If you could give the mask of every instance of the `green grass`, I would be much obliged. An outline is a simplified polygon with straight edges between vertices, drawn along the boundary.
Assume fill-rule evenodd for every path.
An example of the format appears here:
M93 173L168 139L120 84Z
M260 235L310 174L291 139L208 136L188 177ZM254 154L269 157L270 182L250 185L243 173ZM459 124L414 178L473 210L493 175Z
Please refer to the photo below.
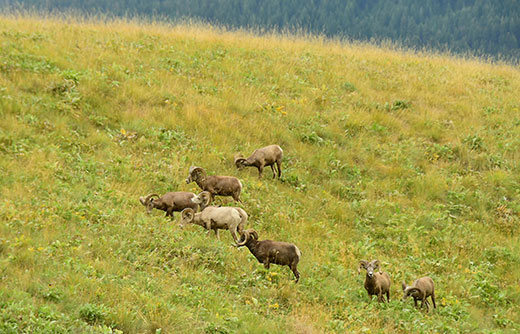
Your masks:
M520 245L519 240L520 204L520 70L516 67L451 57L380 49L369 45L343 44L310 37L274 36L257 37L244 32L225 32L210 27L147 25L131 22L72 22L23 17L0 17L0 333L271 333L512 333L520 330ZM267 272L246 249L233 249L229 233L223 233L220 242L195 225L181 229L160 211L148 216L137 198L151 192L198 191L195 185L184 183L190 165L203 166L210 174L237 175L244 185L243 206L260 238L294 242L302 250L301 281L296 285L287 267L272 266ZM269 169L260 182L255 169L235 170L232 156L274 143L284 147L283 180L271 181ZM358 261L378 258L393 280L390 304L369 303L363 285L364 275L357 273ZM427 275L435 280L438 309L426 314L401 301L400 283ZM236 205L226 199L217 200L224 205Z

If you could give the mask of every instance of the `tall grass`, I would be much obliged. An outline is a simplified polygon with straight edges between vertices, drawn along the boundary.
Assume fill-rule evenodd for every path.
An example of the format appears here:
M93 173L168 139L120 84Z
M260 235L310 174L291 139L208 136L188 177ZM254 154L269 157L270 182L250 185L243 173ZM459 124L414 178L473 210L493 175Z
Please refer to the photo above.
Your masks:
M520 329L519 243L520 149L520 72L517 67L425 53L406 52L318 38L275 35L256 36L243 31L230 32L209 26L86 20L81 22L23 16L4 16L0 23L0 332L261 333L277 331L291 333L408 333L514 332ZM194 226L183 230L157 212L148 217L136 198L148 192L198 191L195 185L184 183L190 165L203 166L210 174L237 175L244 182L243 205L261 238L292 241L302 250L301 283L294 285L288 269L274 266L267 272L246 250L235 250L227 233L219 241ZM235 171L232 156L275 142L285 149L283 180L258 179L255 170ZM378 258L393 280L390 304L369 303L357 268L358 260ZM400 301L400 281L410 281L426 274L435 280L439 308L428 314Z

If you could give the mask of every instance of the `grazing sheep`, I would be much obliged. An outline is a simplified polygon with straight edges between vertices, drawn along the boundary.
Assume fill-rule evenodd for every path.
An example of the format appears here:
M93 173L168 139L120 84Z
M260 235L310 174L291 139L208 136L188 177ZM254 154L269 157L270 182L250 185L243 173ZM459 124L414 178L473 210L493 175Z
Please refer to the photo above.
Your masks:
M402 282L403 296L403 301L409 297L413 297L414 301L415 307L417 307L417 300L421 300L421 304L420 308L422 309L425 303L429 312L429 305L427 297L431 297L432 302L434 308L436 308L435 299L434 288L434 284L433 280L429 277L423 277L418 279L414 282L412 286L407 286L405 282Z
M301 257L301 253L297 246L290 243L267 240L258 241L258 233L252 229L244 230L241 236L241 241L236 244L237 247L246 246L259 262L264 264L265 269L269 269L271 263L289 266L296 278L296 284L299 280L300 274L297 269L297 265Z
M280 146L276 145L271 145L255 150L247 159L240 156L236 157L234 161L235 162L235 166L239 169L249 166L253 166L257 168L259 173L259 178L261 178L264 167L269 166L271 167L273 174L273 178L276 178L275 167L275 163L278 169L278 178L280 178L282 173L281 168L281 164L283 157L283 151Z
M174 218L173 213L175 211L179 212L186 208L191 208L197 211L198 205L192 201L192 198L195 197L195 194L190 192L168 192L161 197L157 194L151 194L139 198L141 204L146 206L148 215L155 208L166 212L166 216L170 216L172 219Z
M210 193L212 197L216 195L223 196L232 196L234 200L242 203L239 197L242 189L242 184L238 178L229 176L214 176L216 175L207 176L204 168L193 166L189 170L189 175L185 182L187 183L196 182L201 189Z
M192 223L203 227L209 231L213 229L218 240L219 238L219 229L225 229L229 230L235 242L238 241L237 233L241 234L245 227L248 217L247 213L242 208L224 207L219 207L209 206L199 213L195 213L194 209L188 208L184 209L181 213L182 220L179 226L182 227L187 224Z
M379 269L379 261L374 259L371 263L365 260L361 260L360 265L358 269L358 274L362 268L367 270L364 286L369 296L371 301L373 295L377 295L379 302L384 302L383 294L386 294L388 303L390 300L390 287L391 283L389 275L387 273L375 272L375 270Z

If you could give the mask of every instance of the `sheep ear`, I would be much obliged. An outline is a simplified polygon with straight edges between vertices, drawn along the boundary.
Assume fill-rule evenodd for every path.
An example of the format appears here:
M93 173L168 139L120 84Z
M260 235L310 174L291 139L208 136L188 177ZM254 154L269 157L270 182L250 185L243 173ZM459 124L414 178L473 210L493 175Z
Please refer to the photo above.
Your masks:
M407 286L406 285L405 281L402 281L402 286L403 292L405 290Z

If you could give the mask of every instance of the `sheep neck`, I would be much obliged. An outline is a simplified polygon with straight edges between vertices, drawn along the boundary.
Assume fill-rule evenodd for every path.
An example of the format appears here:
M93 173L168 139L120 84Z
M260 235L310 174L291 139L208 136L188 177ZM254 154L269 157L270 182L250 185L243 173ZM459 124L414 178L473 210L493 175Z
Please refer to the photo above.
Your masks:
M261 256L262 258L261 253L258 248L259 241L252 238L249 238L245 245L249 250L255 257L258 261L262 263Z

